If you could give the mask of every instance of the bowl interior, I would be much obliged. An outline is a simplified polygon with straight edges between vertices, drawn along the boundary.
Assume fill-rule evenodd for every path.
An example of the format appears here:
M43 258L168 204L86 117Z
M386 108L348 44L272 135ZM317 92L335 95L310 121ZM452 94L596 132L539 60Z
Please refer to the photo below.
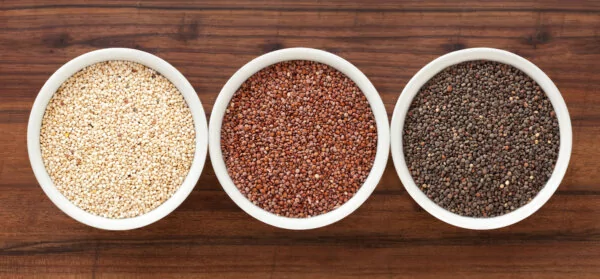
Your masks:
M384 105L375 88L364 74L352 64L340 57L325 51L307 48L289 48L268 53L249 62L241 68L230 78L221 91L216 101L212 111L209 130L209 145L211 160L214 170L223 188L236 204L250 215L263 222L277 227L296 230L317 228L331 224L347 216L359 207L372 193L379 181L387 163L389 148L389 129L388 120ZM329 65L343 73L356 83L366 97L374 114L377 127L377 147L375 159L371 171L362 186L350 200L338 208L327 213L307 218L291 218L279 216L269 212L255 205L240 193L228 174L221 152L220 140L221 126L225 111L232 97L243 82L260 70L273 64L291 60L307 60L314 61Z
M182 74L171 65L157 56L139 50L122 48L110 48L93 51L82 55L70 61L57 70L47 81L40 91L34 103L28 123L27 142L30 161L35 175L43 190L55 205L68 215L80 222L93 227L110 230L125 230L137 228L148 225L162 218L178 207L189 194L198 180L204 165L207 151L208 137L207 121L201 104L192 86ZM173 196L158 207L147 213L133 218L115 219L104 218L87 212L73 204L57 190L45 168L41 155L40 140L40 130L44 113L49 102L56 91L64 81L80 70L90 65L108 60L125 60L139 63L155 70L172 82L183 96L191 111L196 132L196 142L194 158L189 173L180 187Z
M489 48L471 48L450 53L435 59L420 70L409 82L404 89L395 107L391 127L391 147L394 164L404 186L413 199L423 208L438 219L455 226L471 229L494 229L510 225L520 221L531 215L547 202L558 187L566 171L570 157L572 142L572 132L569 114L565 103L558 89L546 74L531 62L515 54L501 50ZM405 117L413 99L423 85L438 73L449 66L471 60L490 60L510 65L521 70L537 82L549 98L556 113L559 124L560 140L559 152L555 168L550 178L540 192L527 204L507 214L489 218L479 218L460 216L441 207L427 197L415 184L405 163L403 148L403 129Z

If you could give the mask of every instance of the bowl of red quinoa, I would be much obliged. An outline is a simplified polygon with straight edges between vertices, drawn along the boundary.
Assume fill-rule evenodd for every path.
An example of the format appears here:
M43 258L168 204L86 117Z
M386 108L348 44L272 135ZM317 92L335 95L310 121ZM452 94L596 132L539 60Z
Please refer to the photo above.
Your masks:
M421 69L407 84L396 104L391 123L391 150L395 167L407 192L424 209L435 217L449 224L468 229L483 230L500 228L514 224L530 216L544 205L557 189L567 169L572 148L572 134L570 118L566 105L557 87L544 72L528 60L510 52L491 48L472 48L449 53L434 60Z
M249 62L237 71L223 87L213 107L209 128L209 151L215 173L224 190L235 203L251 216L267 224L281 228L297 230L313 229L331 224L349 215L365 202L377 185L385 168L389 150L389 125L384 105L375 88L364 74L351 63L336 55L324 51L307 48L290 48L267 53Z
M73 219L90 226L108 230L130 230L148 225L161 219L177 208L192 191L200 176L206 158L208 138L207 122L203 108L193 87L179 71L161 58L139 50L122 48L108 48L89 52L77 57L63 65L49 78L41 89L35 101L29 118L27 140L29 158L35 176L44 192L56 206Z

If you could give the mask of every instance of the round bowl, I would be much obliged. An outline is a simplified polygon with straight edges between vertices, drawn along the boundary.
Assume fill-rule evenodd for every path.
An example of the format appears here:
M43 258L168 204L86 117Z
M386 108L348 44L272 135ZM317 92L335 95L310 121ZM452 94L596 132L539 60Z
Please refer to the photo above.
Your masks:
M558 89L548 76L540 69L532 63L524 58L510 52L491 48L472 48L457 51L444 55L434 60L421 69L409 82L404 89L396 105L391 122L391 146L393 162L403 184L410 196L425 210L437 218L449 224L459 227L478 230L494 229L504 227L518 222L530 216L546 203L557 189L567 169L572 147L572 131L570 117L565 103ZM442 70L452 65L471 60L488 60L507 64L519 69L528 75L539 84L548 97L556 113L559 125L560 137L559 152L555 168L550 178L540 192L527 204L507 214L489 218L479 218L460 216L441 207L427 197L417 186L412 179L405 161L403 149L403 128L406 115L413 99L424 84Z
M276 227L297 230L311 229L326 226L342 219L350 214L366 201L377 185L383 173L387 162L389 149L389 130L388 119L384 105L375 88L365 75L356 67L342 58L331 53L315 49L305 48L289 48L271 52L256 58L245 65L234 74L223 87L213 107L209 128L209 148L211 161L216 175L224 190L235 203L247 213L253 217L263 222ZM354 196L340 207L324 214L306 218L292 218L275 215L255 205L240 193L229 175L222 155L220 142L222 121L227 107L232 97L244 81L262 69L276 63L290 60L309 60L326 64L340 71L356 83L366 97L374 114L378 134L376 155L373 166L366 180Z
M142 227L157 221L170 213L178 207L191 192L198 180L203 168L206 158L208 139L207 121L200 101L193 87L179 71L167 62L156 56L139 50L123 48L109 48L89 52L75 58L62 66L49 78L41 89L33 105L28 124L27 137L27 145L30 162L35 176L43 190L53 203L65 213L77 221L93 227L109 230L127 230ZM49 101L61 84L78 71L93 64L110 60L125 60L140 63L160 73L174 84L183 96L191 111L196 133L196 143L194 156L190 170L179 189L166 201L158 207L147 213L133 218L115 219L104 218L87 212L72 203L58 191L47 172L41 156L40 139L40 131L44 114Z

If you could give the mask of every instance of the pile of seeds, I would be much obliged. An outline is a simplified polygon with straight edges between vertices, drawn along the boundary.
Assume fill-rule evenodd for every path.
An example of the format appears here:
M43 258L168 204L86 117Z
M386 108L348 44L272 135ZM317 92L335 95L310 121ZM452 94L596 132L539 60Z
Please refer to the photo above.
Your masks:
M475 217L490 217L506 214L528 203L543 187L553 172L559 148L559 131L557 119L551 103L543 91L529 76L512 66L490 61L471 61L452 66L437 74L421 88L411 105L404 124L403 143L404 154L411 174L416 184L429 198L442 207L459 215Z
M241 193L257 206L275 214L288 217L303 218L326 213L340 206L351 198L363 184L372 167L376 151L377 131L373 113L365 96L353 81L332 67L320 63L305 61L289 61L273 65L260 71L245 81L232 98L224 116L221 133L221 147L228 173Z
M180 186L189 171L195 150L195 131L191 112L181 94L171 82L156 72L140 64L122 61L109 61L92 65L81 70L65 81L50 100L43 118L40 138L43 161L50 176L57 188L66 198L87 212L107 218L126 218L138 216L153 210L173 195Z

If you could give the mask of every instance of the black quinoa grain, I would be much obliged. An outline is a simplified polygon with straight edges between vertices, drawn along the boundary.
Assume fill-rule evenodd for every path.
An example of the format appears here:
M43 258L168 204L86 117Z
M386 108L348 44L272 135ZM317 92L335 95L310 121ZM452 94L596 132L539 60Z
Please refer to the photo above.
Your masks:
M403 130L403 149L407 164L414 181L424 194L440 206L459 215L474 217L491 217L506 214L530 202L544 186L553 172L559 151L559 130L556 115L548 98L539 85L523 72L509 65L490 61L470 61L448 67L436 75L423 86L415 97L407 114Z

